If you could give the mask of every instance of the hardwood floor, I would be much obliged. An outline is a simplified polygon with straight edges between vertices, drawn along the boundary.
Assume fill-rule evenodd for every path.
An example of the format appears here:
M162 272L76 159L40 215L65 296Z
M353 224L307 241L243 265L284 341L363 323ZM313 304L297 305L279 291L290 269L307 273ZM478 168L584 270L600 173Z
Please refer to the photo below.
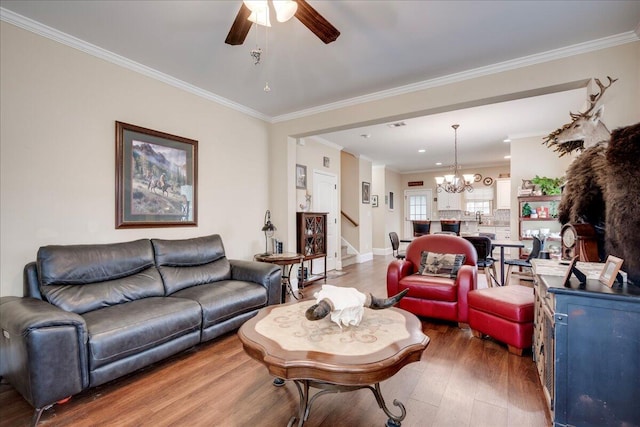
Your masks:
M133 374L75 396L68 402L45 411L39 425L46 426L250 426L285 426L297 409L298 393L294 385L289 383L280 388L274 387L265 367L247 356L235 334L228 334L208 344L201 345ZM480 340L471 336L470 330L461 330L455 324L422 318L424 333L432 339L420 362L408 365L393 377L381 384L383 396L392 412L398 412L392 403L395 398L404 403L408 413L402 426L480 427L521 426L543 427L550 425L542 392L530 351L522 357L509 354L505 346L490 339ZM359 390L354 392L321 396L314 402L306 426L383 426L387 419L369 390ZM385 276L390 257L375 256L373 261L346 267L343 275L331 275L327 283L352 287L381 296L386 296ZM0 426L28 426L34 409L9 385L3 383L0 387ZM304 289L305 296L310 297L321 286L321 281Z

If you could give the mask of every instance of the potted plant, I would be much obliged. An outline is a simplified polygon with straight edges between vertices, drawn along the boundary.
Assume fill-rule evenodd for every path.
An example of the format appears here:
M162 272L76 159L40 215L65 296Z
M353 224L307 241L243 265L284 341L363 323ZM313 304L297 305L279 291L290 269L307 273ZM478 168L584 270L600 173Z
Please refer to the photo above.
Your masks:
M537 175L530 181L534 184L539 187L543 195L560 195L561 193L562 178L556 178L540 177Z

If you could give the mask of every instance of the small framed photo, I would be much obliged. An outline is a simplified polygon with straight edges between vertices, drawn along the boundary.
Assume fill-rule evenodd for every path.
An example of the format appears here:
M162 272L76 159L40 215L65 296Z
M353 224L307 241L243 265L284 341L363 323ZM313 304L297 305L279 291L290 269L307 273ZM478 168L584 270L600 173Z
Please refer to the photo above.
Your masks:
M378 207L378 195L372 195L371 198L372 207Z
M563 284L566 288L571 286L570 282L571 278L573 272L579 257L577 256L576 256L569 260L567 269L565 273L565 275L563 279Z
M362 203L367 204L371 203L370 202L370 183L368 182L362 182Z
M605 263L601 274L598 280L603 284L611 288L615 282L618 273L623 263L623 260L614 256L609 255Z
M330 166L330 158L326 156L324 156L323 159L323 165L325 168L329 168Z
M296 164L296 188L299 189L307 189L307 169L305 165Z
M394 194L393 192L389 192L389 209L390 211L394 211Z

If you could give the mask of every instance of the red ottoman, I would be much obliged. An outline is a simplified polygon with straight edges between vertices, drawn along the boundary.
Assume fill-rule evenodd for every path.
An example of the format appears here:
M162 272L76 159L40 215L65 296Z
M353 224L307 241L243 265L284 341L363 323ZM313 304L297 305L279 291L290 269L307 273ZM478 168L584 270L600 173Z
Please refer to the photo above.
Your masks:
M533 288L517 285L505 286L473 290L468 293L468 304L469 310L468 317L469 325L474 336L482 338L483 334L488 335L499 341L506 343L510 352L521 356L524 348L531 348L533 332L534 306Z

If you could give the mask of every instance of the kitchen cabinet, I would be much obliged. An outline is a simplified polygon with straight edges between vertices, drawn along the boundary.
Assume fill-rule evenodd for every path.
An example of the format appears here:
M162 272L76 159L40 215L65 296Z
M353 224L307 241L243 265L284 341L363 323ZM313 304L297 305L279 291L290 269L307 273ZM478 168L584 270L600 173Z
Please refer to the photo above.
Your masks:
M496 209L511 209L511 180L508 178L500 178L496 180Z
M502 241L510 241L511 239L510 227L508 226L478 225L477 229L479 233L490 233L495 235L495 240ZM512 249L517 250L513 248L504 248L505 258L512 258L516 255L512 255ZM498 247L493 250L496 252L491 255L498 260L500 250Z
M448 193L443 191L438 193L437 194L437 205L439 211L448 210L462 210L462 198L460 193Z

